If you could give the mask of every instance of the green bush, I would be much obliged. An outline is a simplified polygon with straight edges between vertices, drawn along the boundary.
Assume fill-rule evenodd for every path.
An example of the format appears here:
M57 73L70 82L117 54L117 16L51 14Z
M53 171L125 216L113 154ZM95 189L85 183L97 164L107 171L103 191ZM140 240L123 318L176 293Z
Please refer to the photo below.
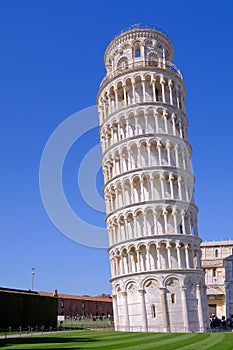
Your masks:
M46 328L53 327L57 327L57 318L58 302L57 297L46 296L42 296L36 293L30 292L25 292L6 290L0 290L0 328L5 329L9 327L16 328L20 326L24 328L29 326L33 327L38 326L40 327L43 326Z

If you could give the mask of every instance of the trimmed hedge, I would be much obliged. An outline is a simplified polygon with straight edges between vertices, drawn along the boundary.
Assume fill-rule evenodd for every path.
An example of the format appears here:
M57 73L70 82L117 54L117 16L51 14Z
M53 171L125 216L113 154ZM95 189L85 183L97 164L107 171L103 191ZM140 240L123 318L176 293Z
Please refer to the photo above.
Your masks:
M49 296L42 296L36 293L32 292L27 292L4 290L0 290L0 328L3 329L10 327L14 328L31 326L32 327L39 326L39 327L43 326L46 328L52 327L56 327L57 325L58 298Z

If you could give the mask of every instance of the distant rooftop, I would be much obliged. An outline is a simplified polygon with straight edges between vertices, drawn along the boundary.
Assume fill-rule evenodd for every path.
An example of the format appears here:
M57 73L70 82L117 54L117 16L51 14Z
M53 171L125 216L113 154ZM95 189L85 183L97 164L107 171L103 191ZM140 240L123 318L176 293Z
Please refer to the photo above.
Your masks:
M62 294L59 293L57 294L58 298L67 299L83 300L90 301L110 302L112 302L112 298L109 296L101 297L103 296L85 296L87 295L81 296L74 295ZM46 296L53 296L53 293L45 292L39 292L38 291L39 295Z
M204 241L201 243L201 247L205 247L209 246L207 247L216 246L222 246L233 245L233 240L222 240L220 241Z

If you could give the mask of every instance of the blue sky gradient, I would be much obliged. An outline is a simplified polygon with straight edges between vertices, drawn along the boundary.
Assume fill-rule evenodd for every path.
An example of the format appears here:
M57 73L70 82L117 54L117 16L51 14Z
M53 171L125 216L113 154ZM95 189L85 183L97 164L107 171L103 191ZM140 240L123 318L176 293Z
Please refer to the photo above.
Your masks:
M135 23L149 24L161 27L171 39L175 50L174 63L181 69L187 89L187 114L189 121L189 140L193 148L192 162L196 178L195 199L199 209L199 235L204 240L233 239L232 210L233 187L232 134L233 127L232 112L233 30L232 21L233 1L164 1L150 0L143 2L136 0L111 2L107 1L46 0L2 0L0 5L0 68L1 162L1 222L0 286L27 289L31 288L31 268L35 267L35 290L52 291L56 288L61 293L97 295L103 292L110 293L110 272L107 251L83 246L72 241L57 230L48 217L41 200L39 186L39 166L42 153L48 139L57 126L74 113L95 104L100 82L105 74L103 59L105 49L111 40L122 30ZM81 200L76 180L78 167L83 155L98 142L98 131L94 130L76 143L68 154L63 176L66 194L72 206L83 219L104 227L104 214L93 213ZM103 177L98 173L97 181L100 192Z

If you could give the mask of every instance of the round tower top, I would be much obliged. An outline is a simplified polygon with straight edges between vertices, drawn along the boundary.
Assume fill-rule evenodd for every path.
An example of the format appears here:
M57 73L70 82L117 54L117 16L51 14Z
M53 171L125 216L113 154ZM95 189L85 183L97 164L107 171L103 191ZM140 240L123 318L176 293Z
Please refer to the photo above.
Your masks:
M137 62L148 61L146 62L164 60L168 62L172 62L174 52L172 44L169 38L160 28L136 24L123 31L112 40L105 51L104 62L107 71L107 75L116 70L124 67L137 64Z

